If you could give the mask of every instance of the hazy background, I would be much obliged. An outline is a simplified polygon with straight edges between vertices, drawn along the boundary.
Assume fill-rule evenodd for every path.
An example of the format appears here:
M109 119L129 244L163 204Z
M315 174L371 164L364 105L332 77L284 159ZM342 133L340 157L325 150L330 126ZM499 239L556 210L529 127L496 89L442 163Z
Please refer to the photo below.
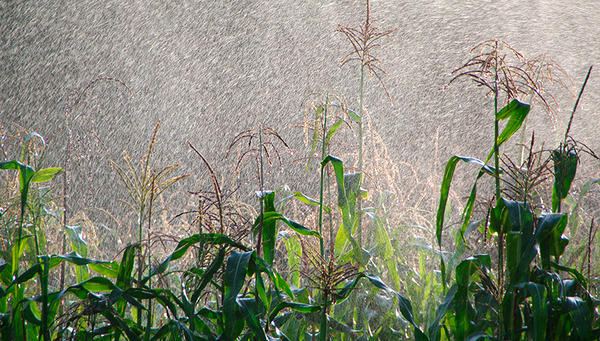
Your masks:
M358 110L359 68L355 62L340 68L340 59L353 50L343 34L334 31L338 24L355 27L366 19L364 1L146 1L3 1L0 5L0 122L11 132L21 128L39 133L47 139L50 156L45 165L68 167L81 173L73 172L71 190L72 206L98 206L114 211L123 205L109 193L125 198L123 187L109 165L109 160L121 161L121 152L126 148L135 161L144 154L157 121L163 120L156 147L156 166L182 162L181 171L195 175L179 189L194 189L207 173L185 142L191 142L224 175L227 162L222 159L234 136L241 131L258 128L261 123L273 128L295 149L307 154L302 130L292 126L301 124L303 99L312 93L334 90L345 95L351 108ZM544 54L562 66L579 89L590 65L600 63L600 2L551 0L507 1L458 0L372 1L371 13L381 30L398 28L391 39L382 39L383 48L374 52L390 76L385 82L393 101L393 107L376 79L366 82L365 105L393 160L408 163L425 176L434 171L440 174L447 159L454 154L485 158L491 145L493 99L484 97L485 91L464 80L443 91L453 70L469 60L469 50L482 41L494 38L505 40L529 58ZM572 128L573 136L599 152L600 69L595 66ZM557 124L539 107L531 111L528 129L536 131L536 140L550 148L557 145L556 136L563 132L575 98L559 86L554 93L561 107ZM285 181L302 188L305 177L303 163L285 166ZM94 84L76 106L77 93L98 77L112 77L126 83L134 97L120 83L105 81ZM66 165L70 127L72 164ZM587 174L598 173L598 163L590 165ZM249 193L257 189L250 186L239 191Z

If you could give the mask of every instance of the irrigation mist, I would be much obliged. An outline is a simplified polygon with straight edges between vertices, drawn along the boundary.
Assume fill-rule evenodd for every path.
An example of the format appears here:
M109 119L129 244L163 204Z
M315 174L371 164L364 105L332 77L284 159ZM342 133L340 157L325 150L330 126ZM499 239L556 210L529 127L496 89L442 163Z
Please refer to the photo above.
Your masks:
M156 164L164 165L182 162L181 172L193 174L179 189L193 189L207 177L204 167L185 141L189 141L211 162L222 176L226 176L225 151L237 133L264 125L274 128L295 150L307 155L300 126L302 101L313 92L337 91L345 95L351 108L358 109L359 65L351 63L341 68L340 60L353 50L343 34L334 31L338 24L356 27L365 20L365 8L362 1L187 1L1 1L0 6L0 120L5 127L37 132L45 137L50 152L46 165L73 168L71 195L75 205L113 211L122 205L117 198L107 197L107 193L123 193L122 185L108 160L120 162L123 149L136 161L145 153L156 123L162 119L154 156ZM394 161L411 165L420 174L442 172L445 161L454 154L484 158L492 143L488 133L492 126L493 99L471 82L463 82L444 90L453 70L467 62L469 50L482 41L498 37L529 57L545 55L559 63L574 81L573 91L582 84L590 64L600 64L600 4L596 1L488 1L472 0L450 1L371 1L371 15L382 30L397 28L392 40L381 39L383 48L375 52L390 77L383 79L392 99L391 104L376 78L366 81L365 108ZM596 151L600 150L598 132L600 93L600 74L594 69L572 128L577 138ZM539 108L533 109L527 129L536 133L536 139L553 146L564 129L575 100L573 95L557 85L555 94L561 110L552 118ZM283 179L305 179L303 161L285 165ZM245 196L257 189L249 185L238 190ZM103 80L86 87L98 78L112 78L121 81ZM104 216L107 225L116 224ZM275 180L267 186L282 185ZM305 181L292 181L299 186Z

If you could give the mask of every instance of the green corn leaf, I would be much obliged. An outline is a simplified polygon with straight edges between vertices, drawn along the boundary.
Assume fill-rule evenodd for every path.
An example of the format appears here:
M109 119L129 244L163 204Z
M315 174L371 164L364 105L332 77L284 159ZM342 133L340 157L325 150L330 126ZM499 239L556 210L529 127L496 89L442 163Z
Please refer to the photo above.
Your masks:
M117 278L118 276L118 272L119 264L116 262L90 262L88 265L91 269L104 276L111 278Z
M526 283L521 283L515 287L519 288L523 288L527 290L527 295L531 297L532 301L531 311L533 320L533 331L531 332L534 341L546 341L546 334L548 319L547 294L545 286L530 282Z
M325 140L325 144L328 145L330 141L343 122L344 122L343 119L339 119L328 131Z
M69 288L80 288L90 292L108 291L119 290L119 288L112 282L108 279L103 277L93 277L88 280L72 286Z
M223 308L225 328L225 333L228 337L233 338L235 333L236 326L235 309L237 296L245 282L248 263L252 255L253 251L243 252L232 251L228 258L224 278L224 289Z
M196 340L194 333L190 330L186 324L181 322L177 320L171 320L175 326L176 331L177 329L177 334L175 334L176 338L173 339L179 339L180 341L182 334L186 341L192 341Z
M526 104L514 99L505 107L499 111L496 117L497 120L503 120L509 118L508 123L500 134L497 139L497 145L500 146L519 130L530 109L530 105ZM486 164L490 160L494 153L493 148L486 160Z
M18 269L19 260L24 251L25 248L27 243L26 242L28 239L33 238L33 235L27 235L21 237L20 243L18 242L14 243L12 247L12 274L15 274L17 269Z
M536 232L536 240L540 247L540 253L542 261L542 267L546 270L550 268L550 256L561 257L569 241L563 234L568 222L568 218L566 214L558 214L554 213L543 216L539 224L538 229Z
M494 174L494 168L487 165L478 159L467 157L453 156L447 163L440 191L440 202L436 219L436 235L438 242L438 246L441 246L441 241L444 218L450 187L455 169L456 165L459 161L475 164L481 167L482 170L478 176L478 180L482 176L482 172L490 174Z
M20 181L20 191L22 194L27 192L24 192L28 187L31 180L35 173L35 170L31 167L23 164L15 160L10 161L0 162L0 169L14 169L20 171L19 177Z
M64 230L66 234L71 242L72 248L76 253L83 257L87 257L88 248L87 243L83 240L82 235L82 228L79 226L68 226L64 225ZM77 282L81 282L89 278L89 270L86 264L82 264L82 265L75 268L76 278Z
M274 220L279 220L283 222L287 225L293 230L302 235L309 236L313 236L320 237L320 234L316 231L312 231L306 227L292 220L285 217L279 213L275 212L266 212L263 217L263 224L270 222Z
M341 183L343 184L343 174L344 170L343 165L343 161L337 158L330 155L328 155L321 163L321 167L325 167L327 163L331 162L334 168L334 170L338 184Z
M107 310L100 312L111 324L114 330L118 333L124 333L130 341L138 341L140 340L136 333L132 331L132 330L123 318L117 314L114 313L114 311Z
M440 330L442 327L440 324L445 317L447 313L454 309L455 298L458 288L456 284L453 284L449 289L445 297L443 302L438 306L436 318L433 323L429 326L428 331L430 340L435 341L440 339Z
M331 162L335 173L338 186L338 207L340 208L342 215L342 225L339 229L343 231L345 239L349 241L353 248L353 255L355 260L359 263L364 265L364 261L362 248L354 238L353 236L353 232L357 225L357 218L353 216L356 199L360 192L360 173L348 174L344 174L343 162L339 159L329 155L321 162L321 166L324 167ZM346 190L346 183L350 186L351 189ZM338 244L337 239L335 244ZM338 251L343 253L343 250Z
M349 109L348 112L348 114L353 121L357 123L359 123L361 122L361 118L360 117L357 113L352 110Z
M470 302L469 295L469 288L471 280L471 276L476 273L483 267L477 258L472 257L466 259L459 264L456 269L456 281L457 291L454 297L455 317L455 326L456 330L455 335L458 340L462 340L474 332L474 324L470 317L475 315L475 311Z
M204 234L196 234L181 240L175 249L175 251L156 267L152 269L149 275L142 279L141 284L143 285L154 275L163 273L168 267L171 261L177 260L184 256L191 246L198 243L202 240L204 243L212 245L228 245L245 251L249 249L242 244L234 241L225 235L216 233L206 233Z
M319 206L319 201L311 198L302 193L298 191L280 200L276 203L276 206L285 201L290 199L291 198L295 198L300 201L306 204L315 206ZM323 204L323 208L326 212L331 213L331 209Z
M115 276L112 278L116 278L116 272L118 268L118 263L114 262L101 261L88 259L80 256L77 252L73 251L73 252L63 255L52 255L49 264L50 268L53 268L59 265L64 261L66 261L77 266L92 265L92 264L98 267L105 267L115 272Z
M192 295L192 303L195 305L206 287L213 279L214 276L223 264L226 252L226 248L222 247L217 254L217 256L213 260L202 276Z
M121 264L120 262L118 273L116 285L123 290L124 290L132 286L132 274L134 266L135 254L135 250L141 247L137 244L129 245L125 250L122 257Z
M277 305L269 315L269 324L278 315L280 311L286 308L290 308L295 311L308 314L309 313L320 311L321 307L318 305L312 305L300 303L290 302L282 302Z
M555 269L561 271L567 272L574 276L581 285L585 288L587 288L587 281L583 275L578 271L575 269L564 266L563 266L552 261L550 261L550 265Z
M291 290L290 286L281 276L275 269L272 269L274 276L273 282L279 290L282 290L289 298L293 298L294 296L292 291Z
M263 220L262 233L263 253L264 259L269 265L273 265L276 244L277 234L277 220L270 220L267 222ZM271 212L275 212L275 203L274 205L275 192L272 191L264 196L264 213ZM260 224L260 217L259 215L257 223Z
M50 180L58 173L63 169L59 167L53 167L51 168L46 168L35 172L31 179L31 182L39 183L40 182L44 182Z
M255 292L256 298L252 298L259 307L260 311L269 311L271 302L267 297L267 293L266 288L261 272L257 271L254 275L255 279Z
M287 237L283 238L285 243L287 252L288 264L290 271L290 275L288 278L289 283L296 286L296 287L300 287L299 266L298 264L300 264L302 255L302 247L299 241L293 236L287 234Z
M33 278L37 275L41 268L41 266L39 263L34 265L21 274L18 278L16 278L12 285L18 285L26 282Z
M594 318L594 313L589 311L588 307L585 301L579 297L570 296L565 299L563 304L573 320L576 329L579 335L580 340L591 340L592 322Z
M458 251L465 249L464 235L469 225L471 215L475 205L477 182L485 173L492 175L494 174L495 168L489 166L477 159L468 157L452 156L447 163L440 191L440 200L436 218L436 235L439 249L441 249L441 242L447 203L451 185L456 165L460 161L480 166L481 168L474 183L468 200L462 215L463 222L460 233L456 241ZM450 279L450 273L447 273L447 269L451 272L454 266L459 260L461 253L457 251L451 260L452 264L447 268L444 259L440 257L440 263L442 275L442 282L445 291L447 281Z
M267 341L267 337L263 329L260 321L258 317L258 308L254 299L248 298L243 299L238 299L237 302L240 309L244 315L246 322L247 326L251 329L254 335L254 340Z
M33 324L38 327L42 327L41 315L42 315L37 306L31 302L25 302L23 305L23 316L25 320Z
M552 195L552 211L559 214L560 201L566 198L569 192L577 170L577 166L579 162L579 157L574 151L566 150L564 146L562 146L552 152L554 163L554 183Z

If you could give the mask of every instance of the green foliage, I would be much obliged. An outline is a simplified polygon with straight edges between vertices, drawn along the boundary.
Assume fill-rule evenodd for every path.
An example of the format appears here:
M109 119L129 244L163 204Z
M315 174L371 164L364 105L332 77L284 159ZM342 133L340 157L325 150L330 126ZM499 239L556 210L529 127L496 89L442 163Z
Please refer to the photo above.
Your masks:
M560 212L561 201L566 199L571 189L580 160L574 143L565 141L548 156L549 160L541 164L554 163L552 199L552 213L544 212L536 216L528 200L539 175L535 174L532 150L524 168L518 169L524 176L520 180L509 162L503 171L498 167L501 152L498 147L509 139L520 127L530 108L514 99L494 116L496 130L494 146L485 163L471 158L453 157L448 161L442 185L437 220L436 235L439 247L443 247L442 238L448 193L456 165L460 160L482 166L462 215L462 227L459 239L455 240L457 246L466 245L465 233L471 219L476 195L477 182L485 173L494 176L496 187L496 204L487 211L485 228L498 242L498 256L495 265L489 255L475 255L463 260L455 267L446 268L444 258L440 258L444 284L451 281L450 272L455 271L454 283L447 292L443 303L439 306L437 318L429 328L429 339L476 340L486 339L495 340L587 340L598 336L597 300L590 295L586 279L575 269L560 263L570 241L564 235L570 216ZM490 88L498 101L498 69L511 67L499 64L498 43L490 54L482 54L474 60L479 62L482 55L490 58L492 66L481 64L486 72L496 72L494 83L487 83L471 69L460 74L474 76L477 82ZM519 182L519 197L522 201L512 200L501 194L510 192L502 190L501 183L510 179ZM501 134L498 134L498 121L511 117ZM488 167L486 162L495 158L495 168ZM573 278L567 279L562 277L565 273ZM508 96L515 93L506 88ZM467 64L464 68L478 64Z
M247 130L236 136L228 149L247 141L247 148L238 155L236 172L246 158L253 157L257 164L258 206L237 202L219 186L218 176L203 156L189 143L209 171L213 190L194 192L201 203L191 224L198 224L198 233L172 236L167 255L152 253L154 245L165 240L151 235L152 209L166 190L187 176L170 176L179 164L155 168L150 162L160 123L156 127L147 153L137 166L124 152L124 165L112 163L129 196L129 204L136 215L138 236L112 261L91 259L82 226L63 224L60 214L51 213L52 180L62 168L41 168L41 160L31 158L30 143L44 140L35 133L26 137L21 160L0 162L0 170L18 173L12 182L14 198L1 198L10 210L0 212L8 248L2 251L3 262L0 266L0 340L9 340L337 340L381 340L412 339L420 341L457 340L587 340L600 338L600 326L591 275L592 222L587 246L588 276L565 260L573 248L573 237L581 223L582 199L599 180L591 179L574 192L581 148L568 134L542 165L552 169L551 212L542 211L531 198L537 180L532 161L517 166L500 150L525 123L532 106L521 101L528 96L541 96L541 89L524 65L510 66L496 39L479 45L483 51L458 71L489 89L495 98L493 146L484 162L473 157L452 156L446 164L434 223L396 226L386 199L396 194L374 187L364 190L363 129L369 121L363 109L364 72L385 74L370 50L393 31L378 32L372 21L367 0L367 19L360 30L339 26L355 49L341 63L359 59L361 77L358 113L348 109L342 95L331 92L307 105L304 126L310 151L305 167L308 172L313 158L319 159L319 200L298 191L265 191L264 163L282 159L274 143L289 148L277 132L261 125L258 130ZM452 185L458 164L474 165L479 169L457 224L450 225ZM47 217L58 218L72 251L49 254ZM334 139L344 139L343 131L358 128L357 155L335 156ZM489 175L495 183L495 192L482 217L475 217L481 194L480 185ZM469 237L482 232L494 254L480 254ZM72 282L58 284L58 266L70 267ZM302 209L284 210L284 202L302 205ZM498 110L498 104L505 92L504 107ZM570 207L569 213L560 209L563 202ZM523 56L508 47L520 61ZM47 189L36 185L48 181Z

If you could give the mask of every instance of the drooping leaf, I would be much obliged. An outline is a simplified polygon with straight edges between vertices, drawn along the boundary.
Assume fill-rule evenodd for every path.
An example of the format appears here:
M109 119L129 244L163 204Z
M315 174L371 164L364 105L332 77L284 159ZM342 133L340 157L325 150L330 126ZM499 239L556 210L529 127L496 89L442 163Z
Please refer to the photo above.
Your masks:
M263 252L264 260L270 265L272 265L274 260L275 250L277 235L277 220L271 220L267 221L263 221L262 232L262 236ZM275 213L275 203L274 205L275 192L271 192L265 195L263 199L264 201L264 213L272 212ZM260 217L258 217L257 223L260 224Z
M533 324L533 331L528 330L533 337L533 341L542 341L546 340L546 334L548 319L547 296L547 292L545 286L530 282L522 283L515 287L526 289L528 295L532 300L532 305L531 309Z
M583 275L578 271L575 269L564 266L563 266L552 261L550 261L550 265L555 269L561 271L567 272L574 276L581 285L585 288L587 288L587 281Z
M579 157L573 150L566 150L566 146L562 146L552 152L552 157L554 161L554 183L552 195L552 211L555 213L559 213L560 201L566 198L570 190L572 182L576 174Z
M359 123L361 122L361 118L360 117L355 111L348 109L348 114L354 122Z
M203 274L198 284L195 288L192 297L191 302L195 305L203 292L206 286L212 281L214 276L221 267L224 261L225 253L227 248L222 247L219 251L216 256L213 260L210 265Z
M327 134L325 138L325 144L328 145L330 141L343 122L344 122L343 119L339 119L327 132Z
M266 212L263 217L263 223L272 222L270 221L278 220L283 221L287 225L293 230L302 235L309 236L313 236L320 237L320 234L316 231L312 231L306 227L292 220L285 217L279 213L275 212Z
M302 193L298 191L296 192L295 192L291 195L279 200L276 204L277 207L280 203L290 199L291 198L295 198L300 201L306 204L315 206L319 206L319 201L311 198ZM323 204L323 208L327 213L331 213L331 209Z
M32 177L35 173L35 170L31 167L23 164L15 160L10 161L0 162L0 169L12 169L19 170L20 187L20 191L22 194L27 192L24 192L28 187Z
M457 286L453 284L449 289L445 297L443 302L438 306L436 318L433 323L429 326L428 331L430 340L434 341L439 340L440 335L439 332L442 327L440 324L442 320L446 315L450 311L454 308L454 299L457 292Z
M465 247L464 235L470 222L470 218L475 205L477 182L484 174L495 175L495 168L489 166L477 159L468 157L452 156L447 163L440 191L440 200L436 218L436 236L438 243L438 247L441 249L442 232L444 227L444 220L446 212L446 207L456 165L460 161L475 164L481 166L481 168L474 183L468 200L463 211L462 216L463 223L459 235L456 240L457 246L457 250L463 250ZM460 253L455 253L455 257L453 257L451 266L447 268L444 259L440 257L440 263L442 279L442 284L445 289L454 265L459 261Z
M507 124L503 130L499 135L497 139L497 145L500 146L519 130L528 113L530 109L530 105L521 102L515 99L513 99L509 104L498 112L497 116L497 120L503 120L509 118L509 120ZM494 153L493 148L486 160L486 164L490 160Z
M300 287L300 281L299 272L300 268L296 265L300 264L302 255L302 248L300 242L294 237L289 234L284 238L285 245L286 245L288 264L290 275L288 278L289 283L296 286L296 287Z
M122 330L130 341L138 341L140 340L136 333L132 331L129 325L123 319L119 314L116 314L112 311L105 310L101 313L111 324L116 331L120 333Z
M338 185L338 206L342 214L342 225L340 228L344 234L344 238L350 242L352 246L354 259L360 264L364 264L363 251L361 247L353 236L353 232L357 224L358 218L354 214L354 209L356 201L360 192L360 179L362 175L360 173L344 174L343 162L339 159L329 155L321 163L322 168L331 162L332 164ZM341 242L336 241L336 245ZM342 250L337 252L344 252ZM347 184L349 188L346 188Z
M92 270L97 272L102 275L111 278L117 278L118 276L118 272L119 264L116 262L90 262L88 265Z
M201 234L196 234L181 240L171 255L170 255L156 267L152 269L149 275L142 279L141 284L145 284L152 276L162 273L167 269L171 261L177 260L184 256L190 247L202 241L207 244L214 245L228 245L245 251L249 249L244 245L234 241L225 235L217 233L205 233Z
M87 257L88 248L87 247L87 243L83 240L82 235L82 228L79 226L70 226L64 225L64 231L67 236L71 242L72 249L83 258ZM77 282L81 282L89 278L89 270L87 265L82 265L75 268L76 278Z
M565 298L564 304L567 312L569 313L573 320L575 328L576 328L579 335L580 340L590 340L591 338L592 325L593 317L593 313L589 311L588 307L585 301L579 297L575 296L570 296Z
M438 246L441 246L441 239L445 212L451 184L453 177L456 165L460 161L475 164L481 167L481 170L489 174L494 174L494 168L487 165L478 159L468 157L452 156L446 166L444 175L440 191L440 202L436 219L436 235L438 242ZM479 178L482 174L480 173Z
M258 317L258 308L254 299L250 298L246 298L242 299L238 299L237 302L239 307L240 307L246 321L247 326L252 330L253 334L255 340L267 341L267 336L262 328L261 322Z
M125 248L119 268L118 273L116 285L121 289L124 290L132 286L132 274L134 266L135 250L141 247L137 244L129 246Z
M568 223L568 218L566 214L558 214L554 213L545 215L542 217L538 227L538 231L536 231L536 240L540 246L540 253L542 260L542 265L545 270L550 269L550 256L559 257L563 254L567 244L568 244L568 239L562 235Z
M248 263L252 255L253 251L243 252L232 251L228 258L224 278L224 289L223 308L225 328L225 334L232 339L236 325L235 311L236 303L236 299L245 282Z
M292 291L291 290L290 286L275 269L272 269L273 273L274 276L273 281L275 285L278 289L283 291L289 298L293 298L294 296Z

